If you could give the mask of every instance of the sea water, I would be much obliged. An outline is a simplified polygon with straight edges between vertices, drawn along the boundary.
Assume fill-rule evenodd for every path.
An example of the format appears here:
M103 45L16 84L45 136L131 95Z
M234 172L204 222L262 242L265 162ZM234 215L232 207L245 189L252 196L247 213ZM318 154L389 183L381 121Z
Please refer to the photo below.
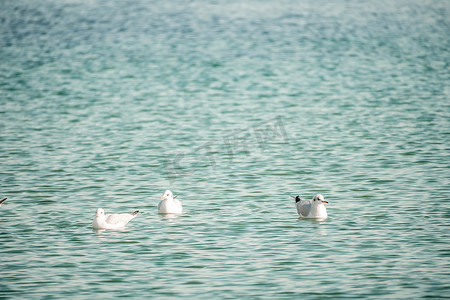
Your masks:
M196 0L192 1L8 0L0 2L0 198L9 197L0 209L0 298L26 299L155 298L217 299L302 298L437 298L450 296L450 199L450 109L449 105L450 59L450 1L230 1ZM98 207L109 213L142 211L124 230L93 231L91 222ZM329 218L325 220L299 220L292 195L311 199L318 192L325 196ZM156 214L159 198L167 188L183 203L183 215L167 217Z

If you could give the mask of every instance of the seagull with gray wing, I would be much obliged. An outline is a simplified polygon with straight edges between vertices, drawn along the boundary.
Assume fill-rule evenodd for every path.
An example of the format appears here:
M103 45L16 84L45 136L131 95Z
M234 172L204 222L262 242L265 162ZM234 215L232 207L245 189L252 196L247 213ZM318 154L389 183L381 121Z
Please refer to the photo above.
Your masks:
M328 203L321 194L316 194L312 200L301 199L298 194L295 198L298 215L302 218L308 218L327 219L327 212L324 203Z
M105 215L105 211L101 208L98 208L94 219L92 223L94 229L116 229L120 228L125 227L128 222L135 218L139 211L138 209L132 213L109 214Z

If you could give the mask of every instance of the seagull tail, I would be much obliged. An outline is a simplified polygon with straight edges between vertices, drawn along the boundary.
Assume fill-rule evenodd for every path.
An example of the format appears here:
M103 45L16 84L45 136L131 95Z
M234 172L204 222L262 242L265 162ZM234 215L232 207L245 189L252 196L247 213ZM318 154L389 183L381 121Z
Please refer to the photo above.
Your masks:
M132 214L134 216L138 214L139 212L139 210L134 211Z
M0 200L0 204L1 204L8 198L3 198L5 199Z

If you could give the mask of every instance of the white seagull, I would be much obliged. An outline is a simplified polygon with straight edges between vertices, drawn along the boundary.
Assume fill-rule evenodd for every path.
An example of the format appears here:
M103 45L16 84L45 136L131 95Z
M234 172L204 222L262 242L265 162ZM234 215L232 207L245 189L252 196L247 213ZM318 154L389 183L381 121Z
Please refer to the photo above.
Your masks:
M3 198L5 199L0 200L0 207L1 207L3 203L4 203L7 198Z
M172 193L170 190L166 190L162 196L161 195L160 199L164 199L158 203L158 213L163 214L181 214L182 212L182 206L181 202L177 199L174 198Z
M310 200L301 199L299 195L295 197L297 211L299 216L302 218L308 218L327 219L327 212L324 203L328 203L321 194L317 194Z
M92 223L94 229L115 229L123 227L140 212L137 210L130 214L126 213L116 214L109 214L105 215L103 208L98 208L94 219Z

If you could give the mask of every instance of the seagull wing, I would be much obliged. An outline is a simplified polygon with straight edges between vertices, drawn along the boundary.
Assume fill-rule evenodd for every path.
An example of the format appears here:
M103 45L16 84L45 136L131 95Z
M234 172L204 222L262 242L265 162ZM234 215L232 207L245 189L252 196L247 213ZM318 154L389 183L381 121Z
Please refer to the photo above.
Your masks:
M182 204L181 203L178 199L174 199L176 204L179 208L182 208Z
M311 209L311 202L306 200L303 200L297 203L297 210L300 216L305 217L310 213Z
M136 212L132 214L125 213L121 214L114 214L106 215L106 222L109 224L113 225L121 223L126 224L132 219L136 216L137 212Z

